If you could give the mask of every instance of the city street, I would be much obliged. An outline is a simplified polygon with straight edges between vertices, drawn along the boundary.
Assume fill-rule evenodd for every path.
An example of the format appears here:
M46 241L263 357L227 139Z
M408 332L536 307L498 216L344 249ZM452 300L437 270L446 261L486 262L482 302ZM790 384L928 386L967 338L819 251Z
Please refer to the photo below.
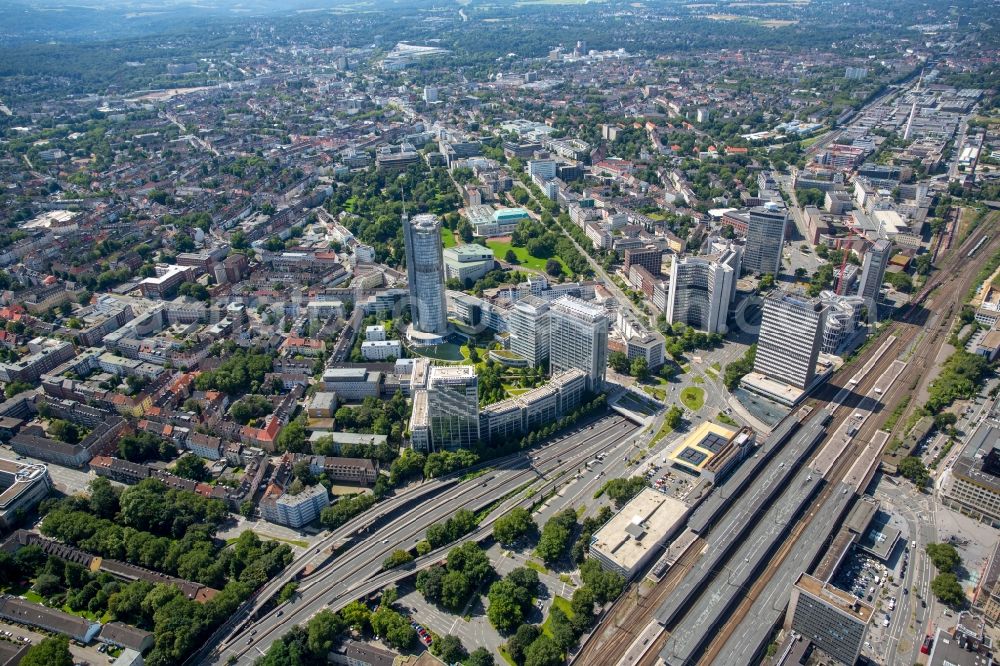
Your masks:
M57 491L67 495L73 495L86 492L90 481L98 477L94 472L76 469L50 463L37 459L20 455L11 449L9 445L0 445L0 457L6 458L24 463L32 463L44 465L47 467L54 486Z

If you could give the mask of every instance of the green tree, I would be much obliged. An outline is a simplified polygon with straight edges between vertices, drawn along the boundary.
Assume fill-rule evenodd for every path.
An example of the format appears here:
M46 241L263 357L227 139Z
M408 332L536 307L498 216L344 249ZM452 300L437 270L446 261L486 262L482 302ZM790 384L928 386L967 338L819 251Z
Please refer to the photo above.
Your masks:
M382 567L387 570L398 567L413 561L414 557L408 551L401 549L396 549L387 557L383 560Z
M537 530L537 526L527 509L516 507L494 522L493 531L494 539L503 545L509 545L521 538Z
M447 634L438 638L433 645L435 654L439 657L447 664L452 664L460 662L467 658L469 654L459 638L451 634Z
M563 555L570 544L576 524L576 512L572 509L568 509L551 517L544 526L538 543L536 547L536 552L546 564L555 564Z
M469 579L462 571L448 571L441 579L441 584L440 601L443 606L455 612L460 611L469 597L472 587Z
M683 412L677 405L672 405L665 415L664 420L664 424L672 430L677 428L681 423Z
M956 575L952 573L940 573L931 582L931 591L941 602L953 607L959 607L963 605L966 599L963 589Z
M44 638L36 645L29 648L19 663L23 666L73 666L74 661L69 649L68 637L63 636Z
M526 624L518 626L516 632L511 636L506 644L506 650L512 661L519 666L523 665L528 647L541 635L541 630L538 625Z
M415 583L416 589L421 592L425 599L432 603L439 603L442 598L443 579L447 572L446 567L436 566L420 571L417 575Z
M624 588L625 581L621 575L611 571L605 571L595 559L587 559L580 567L580 574L585 586L591 590L596 601L603 603L611 601L617 597Z
M206 481L212 477L203 459L198 456L193 454L189 454L179 459L175 464L173 472L179 476L195 481Z
M92 480L88 486L90 494L88 502L89 507L92 512L99 517L104 518L112 518L118 513L119 507L119 491L112 485L108 479L99 477Z
M34 387L30 384L19 380L15 380L5 386L4 393L5 397L9 399L22 392L30 390Z
M58 593L62 588L62 582L61 577L48 573L41 573L35 580L33 586L33 590L43 597L49 597Z
M956 549L952 544L946 543L928 543L925 547L925 551L937 570L941 573L950 573L955 571L961 563L961 559Z
M463 666L495 666L495 661L491 652L487 649L483 647L477 647L463 662Z
M600 494L606 494L614 501L616 508L620 509L622 507L648 485L644 478L640 476L626 479L622 478L611 479L604 484L598 492Z
M559 646L551 639L547 635L542 634L528 647L525 653L525 657L524 666L559 666L564 663L563 654Z
M416 636L415 631L405 617L394 610L382 607L372 614L370 620L373 631L384 640L391 647L397 650L405 650L411 646Z
M508 634L522 624L524 616L524 607L523 590L515 585L506 581L502 580L493 583L488 593L489 606L487 610L487 616L491 624L501 633ZM527 600L527 604L530 605L530 596Z
M908 456L900 461L897 466L897 470L901 475L910 480L919 488L925 487L929 480L929 473L920 458L913 456Z
M476 542L470 541L453 548L449 551L447 558L447 568L452 571L459 571L467 576L473 585L478 585L486 581L493 576L494 572L488 556Z
M353 601L343 608L339 614L349 628L360 633L364 633L370 625L372 613L366 605L359 601Z
M334 613L327 609L323 609L309 620L307 627L308 635L308 647L313 654L322 656L323 660L334 647L339 637L346 628L346 621L338 614Z
M648 379L649 373L648 365L646 359L641 357L637 357L631 362L630 369L630 374L634 377L638 378L641 381Z
M294 598L298 588L298 582L292 581L285 584L280 590L278 598L278 603L284 603Z
M614 369L617 372L624 374L628 372L630 368L628 357L624 352L618 351L612 351L608 356L608 365Z
M594 605L594 594L590 589L585 586L576 589L572 595L570 607L573 614L572 620L580 634L587 629L593 621Z
M561 650L567 651L576 644L578 637L576 630L568 617L562 609L554 605L550 611L549 620L549 628L552 634L553 641L558 645Z

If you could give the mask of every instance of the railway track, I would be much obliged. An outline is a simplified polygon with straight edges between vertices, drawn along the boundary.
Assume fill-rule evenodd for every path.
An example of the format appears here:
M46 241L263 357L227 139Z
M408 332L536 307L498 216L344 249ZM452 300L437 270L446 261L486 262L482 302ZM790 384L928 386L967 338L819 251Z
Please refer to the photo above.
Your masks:
M930 336L920 336L926 330L910 321L916 311L911 310L903 322L895 326L892 332L898 336L890 352L883 355L867 377L873 382L901 355L914 345L913 351L902 374L882 395L882 408L875 414L876 418L868 419L853 437L850 445L841 453L828 474L828 482L813 506L819 506L828 501L835 490L839 481L843 480L876 432L881 428L887 408L899 402L928 372L934 364L941 339L950 329L955 304L968 289L976 273L967 270L966 279L944 278L944 271L922 291L922 300L940 288L934 299L951 304L946 313L941 315ZM771 579L770 574L758 578L729 620L704 653L701 663L712 663L735 629L744 619L755 601ZM972 271L978 271L978 266L985 263L992 252L998 251L997 244L987 232L993 220L980 234L971 236L952 256L949 265L966 257L970 246L976 249L981 258L972 264ZM777 554L769 563L767 573L772 574L778 569L810 522L810 514L800 520ZM834 433L853 410L848 411L832 421L830 430ZM653 663L648 658L642 663Z
M961 301L978 269L998 247L990 233L997 218L994 214L954 252L949 255L939 271L912 301L901 320L890 325L887 334L897 336L891 346L870 368L868 373L852 390L853 395L866 395L881 375L904 353L909 353L907 370L879 397L882 405L853 437L849 446L844 449L826 475L828 482L812 506L819 507L829 500L838 482L845 477L882 422L886 409L908 392L911 383L926 375L933 363L942 337L946 336L956 303ZM590 640L573 661L583 664L600 664L619 658L640 635L650 642L639 663L653 664L670 634L664 631L650 641L648 628L655 611L668 597L684 574L698 557L702 548L697 546L689 549L663 580L629 608L612 612L596 631L603 633L600 641ZM816 512L812 511L799 519L786 540L772 558L766 571L747 592L721 631L708 646L700 663L711 663L781 564L790 552ZM934 302L950 304L927 336L921 307L933 297ZM850 401L836 405L827 432L835 432L853 412L856 402ZM828 384L818 400L810 401L815 406L830 405L840 387ZM838 376L845 377L860 365L860 358L844 366ZM964 260L969 265L961 265L965 280L957 280L951 269ZM617 631L606 639L608 621ZM966 256L970 248L976 248L974 262ZM809 460L809 465L822 453L822 448Z
M313 613L308 611L321 599L325 599L332 589L346 581L353 583L347 590L340 591L322 605L334 604L356 593L372 575L371 569L378 569L386 552L399 547L410 549L433 519L434 514L464 508L472 510L484 508L505 495L521 489L535 481L541 481L544 489L559 483L563 476L576 470L602 450L611 447L626 432L630 433L635 428L621 417L612 417L591 432L585 427L580 430L589 432L587 437L566 447L550 444L528 458L522 454L513 474L494 483L479 478L462 483L458 496L453 492L409 512L416 515L399 517L385 530L369 536L370 541L377 539L382 542L359 553L354 547L331 562L320 571L304 579L298 590L302 596L281 619L268 628L257 630L257 622L246 623L219 645L215 652L216 662L223 656L232 655L242 659L247 654L262 649L291 627L304 621ZM571 436L580 436L578 431Z

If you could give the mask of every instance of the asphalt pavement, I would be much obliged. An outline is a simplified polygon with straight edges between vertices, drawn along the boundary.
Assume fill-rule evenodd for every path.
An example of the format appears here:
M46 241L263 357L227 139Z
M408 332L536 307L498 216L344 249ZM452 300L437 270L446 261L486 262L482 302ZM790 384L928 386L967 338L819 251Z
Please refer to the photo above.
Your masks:
M369 585L365 582L380 572L382 560L396 548L410 549L422 538L428 525L444 520L460 508L475 510L532 482L545 481L552 472L559 470L568 473L570 465L584 460L630 436L636 427L617 416L609 416L589 427L585 425L530 453L533 459L530 468L527 459L460 485L443 498L437 498L394 518L389 524L362 535L335 561L301 582L298 599L269 613L260 621L238 635L207 663L226 663L232 655L242 663L251 663L291 626L303 622L324 607L358 596L358 591Z

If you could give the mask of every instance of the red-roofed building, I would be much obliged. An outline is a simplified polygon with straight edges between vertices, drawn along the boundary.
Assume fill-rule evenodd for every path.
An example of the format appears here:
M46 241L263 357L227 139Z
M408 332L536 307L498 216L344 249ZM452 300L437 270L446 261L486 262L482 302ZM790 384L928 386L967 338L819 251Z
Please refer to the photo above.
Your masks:
M275 444L277 436L282 426L282 421L276 414L270 414L265 419L265 424L263 428L254 428L247 426L240 428L240 438L243 443L260 447L270 452L275 451Z
M319 356L325 349L325 344L320 340L305 338L294 336L288 336L278 349L286 355Z

